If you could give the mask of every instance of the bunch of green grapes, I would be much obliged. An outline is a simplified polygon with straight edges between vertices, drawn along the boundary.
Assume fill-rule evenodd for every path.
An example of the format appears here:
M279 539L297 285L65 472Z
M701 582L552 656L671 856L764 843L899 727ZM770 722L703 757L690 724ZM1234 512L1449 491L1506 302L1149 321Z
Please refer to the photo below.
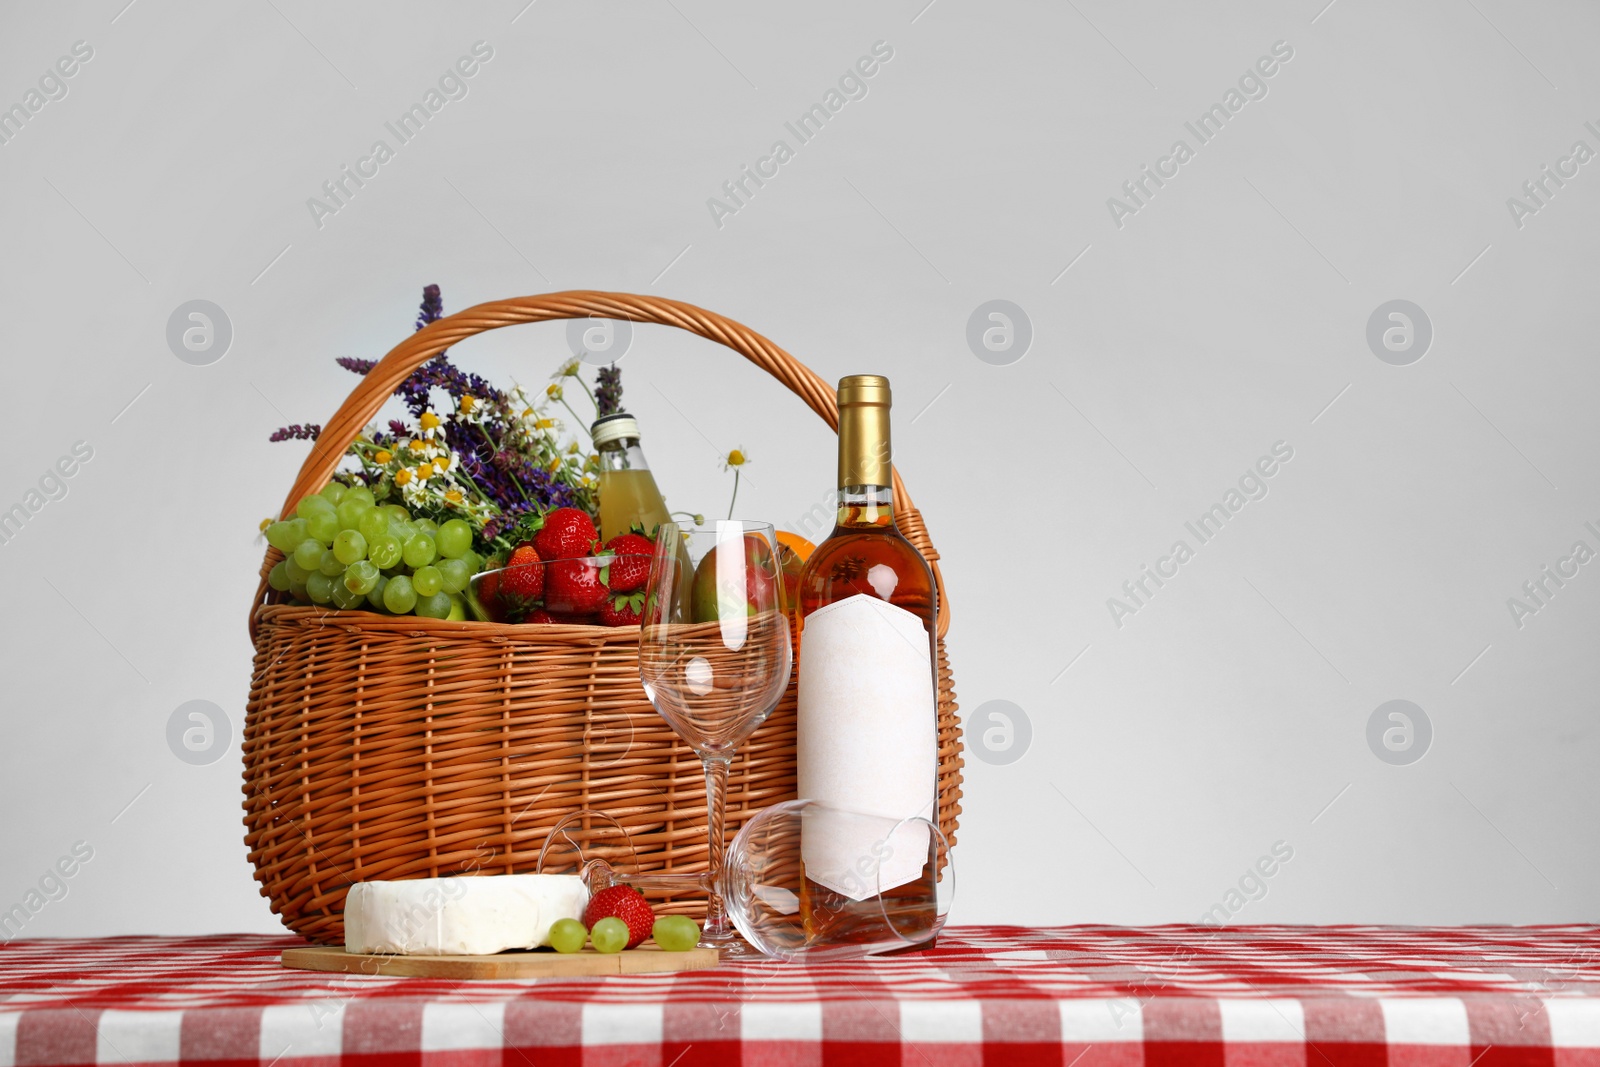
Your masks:
M472 548L473 532L467 521L453 518L439 525L427 518L416 518L400 504L377 504L370 489L331 483L318 493L302 499L291 516L266 527L266 541L286 555L268 574L269 587L305 603L454 620L468 618L464 595L472 578L485 562Z

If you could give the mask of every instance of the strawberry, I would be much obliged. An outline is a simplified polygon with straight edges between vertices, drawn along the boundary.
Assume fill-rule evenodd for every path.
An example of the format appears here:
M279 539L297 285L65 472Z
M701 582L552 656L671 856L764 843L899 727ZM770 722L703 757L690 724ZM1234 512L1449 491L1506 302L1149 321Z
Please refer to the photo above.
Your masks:
M601 606L599 614L601 624L608 626L637 626L640 622L645 593L642 589L631 594L611 596Z
M541 565L542 555L531 545L523 544L514 549L499 576L499 593L510 603L531 604L542 596L546 581L545 566Z
M592 897L584 912L583 924L590 929L603 918L614 917L621 919L629 928L629 939L625 948L633 949L651 935L655 917L653 911L648 902L636 888L626 885L619 885L603 889Z
M528 624L545 624L552 623L556 621L550 613L542 609L534 609L523 621Z
M598 538L594 524L587 512L574 508L565 507L554 510L545 516L542 528L534 534L533 545L537 550L540 558L547 561L583 557L590 554Z
M545 596L546 607L553 612L581 615L593 614L599 611L608 591L600 578L600 568L593 563L583 559L557 559L547 565Z
M600 576L614 593L627 593L641 588L647 580L654 546L650 540L636 533L625 533L612 538L604 547L616 556Z

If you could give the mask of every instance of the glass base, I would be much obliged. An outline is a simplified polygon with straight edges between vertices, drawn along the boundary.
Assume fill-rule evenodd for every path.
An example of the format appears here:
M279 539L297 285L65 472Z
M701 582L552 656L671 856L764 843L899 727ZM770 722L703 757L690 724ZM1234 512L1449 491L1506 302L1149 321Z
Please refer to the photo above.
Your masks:
M771 962L773 959L752 946L740 936L735 935L726 939L711 940L703 937L697 947L718 949L720 960L757 961Z

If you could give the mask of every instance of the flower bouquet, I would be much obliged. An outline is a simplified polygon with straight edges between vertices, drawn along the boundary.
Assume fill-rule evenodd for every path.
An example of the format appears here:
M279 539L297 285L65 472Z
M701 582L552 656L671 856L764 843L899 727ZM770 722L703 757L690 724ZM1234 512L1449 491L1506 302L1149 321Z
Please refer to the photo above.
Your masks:
M520 384L505 390L458 369L442 351L394 390L409 416L366 428L346 450L347 463L321 491L301 500L291 514L261 524L267 541L285 556L269 570L268 585L294 602L440 619L636 625L653 532L640 529L601 542L596 525L599 456L566 433L564 414L585 425L565 395L570 382L580 388L599 418L619 413L622 393L620 367L599 368L593 389L584 380L577 356L563 362L544 389L531 396ZM420 330L443 315L440 288L428 285L415 326ZM316 440L322 428L298 424L276 430L271 440ZM338 365L363 376L376 364L368 359L339 358Z

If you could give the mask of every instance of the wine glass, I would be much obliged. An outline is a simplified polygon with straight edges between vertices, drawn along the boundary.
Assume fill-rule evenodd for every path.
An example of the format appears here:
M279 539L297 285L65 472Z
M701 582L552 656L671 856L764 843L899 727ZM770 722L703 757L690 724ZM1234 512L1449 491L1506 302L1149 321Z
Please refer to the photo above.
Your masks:
M808 799L767 806L747 821L729 847L714 887L722 896L727 914L748 943L774 959L819 962L914 950L930 946L944 925L954 896L955 876L947 841L937 825L919 816L901 820L839 810ZM702 875L637 873L638 857L629 834L613 817L599 811L579 810L558 821L540 852L539 873L576 873L593 892L615 884L680 892L686 887L713 887L710 878ZM905 868L916 872L907 882ZM847 892L829 892L830 884Z
M720 882L725 840L725 797L729 765L739 746L769 716L788 686L793 660L775 532L771 524L719 519L712 528L695 529L668 522L659 528L641 620L639 660L643 689L657 711L704 763L708 810L708 872L695 882L709 894L703 942L734 956L751 954L727 919Z

